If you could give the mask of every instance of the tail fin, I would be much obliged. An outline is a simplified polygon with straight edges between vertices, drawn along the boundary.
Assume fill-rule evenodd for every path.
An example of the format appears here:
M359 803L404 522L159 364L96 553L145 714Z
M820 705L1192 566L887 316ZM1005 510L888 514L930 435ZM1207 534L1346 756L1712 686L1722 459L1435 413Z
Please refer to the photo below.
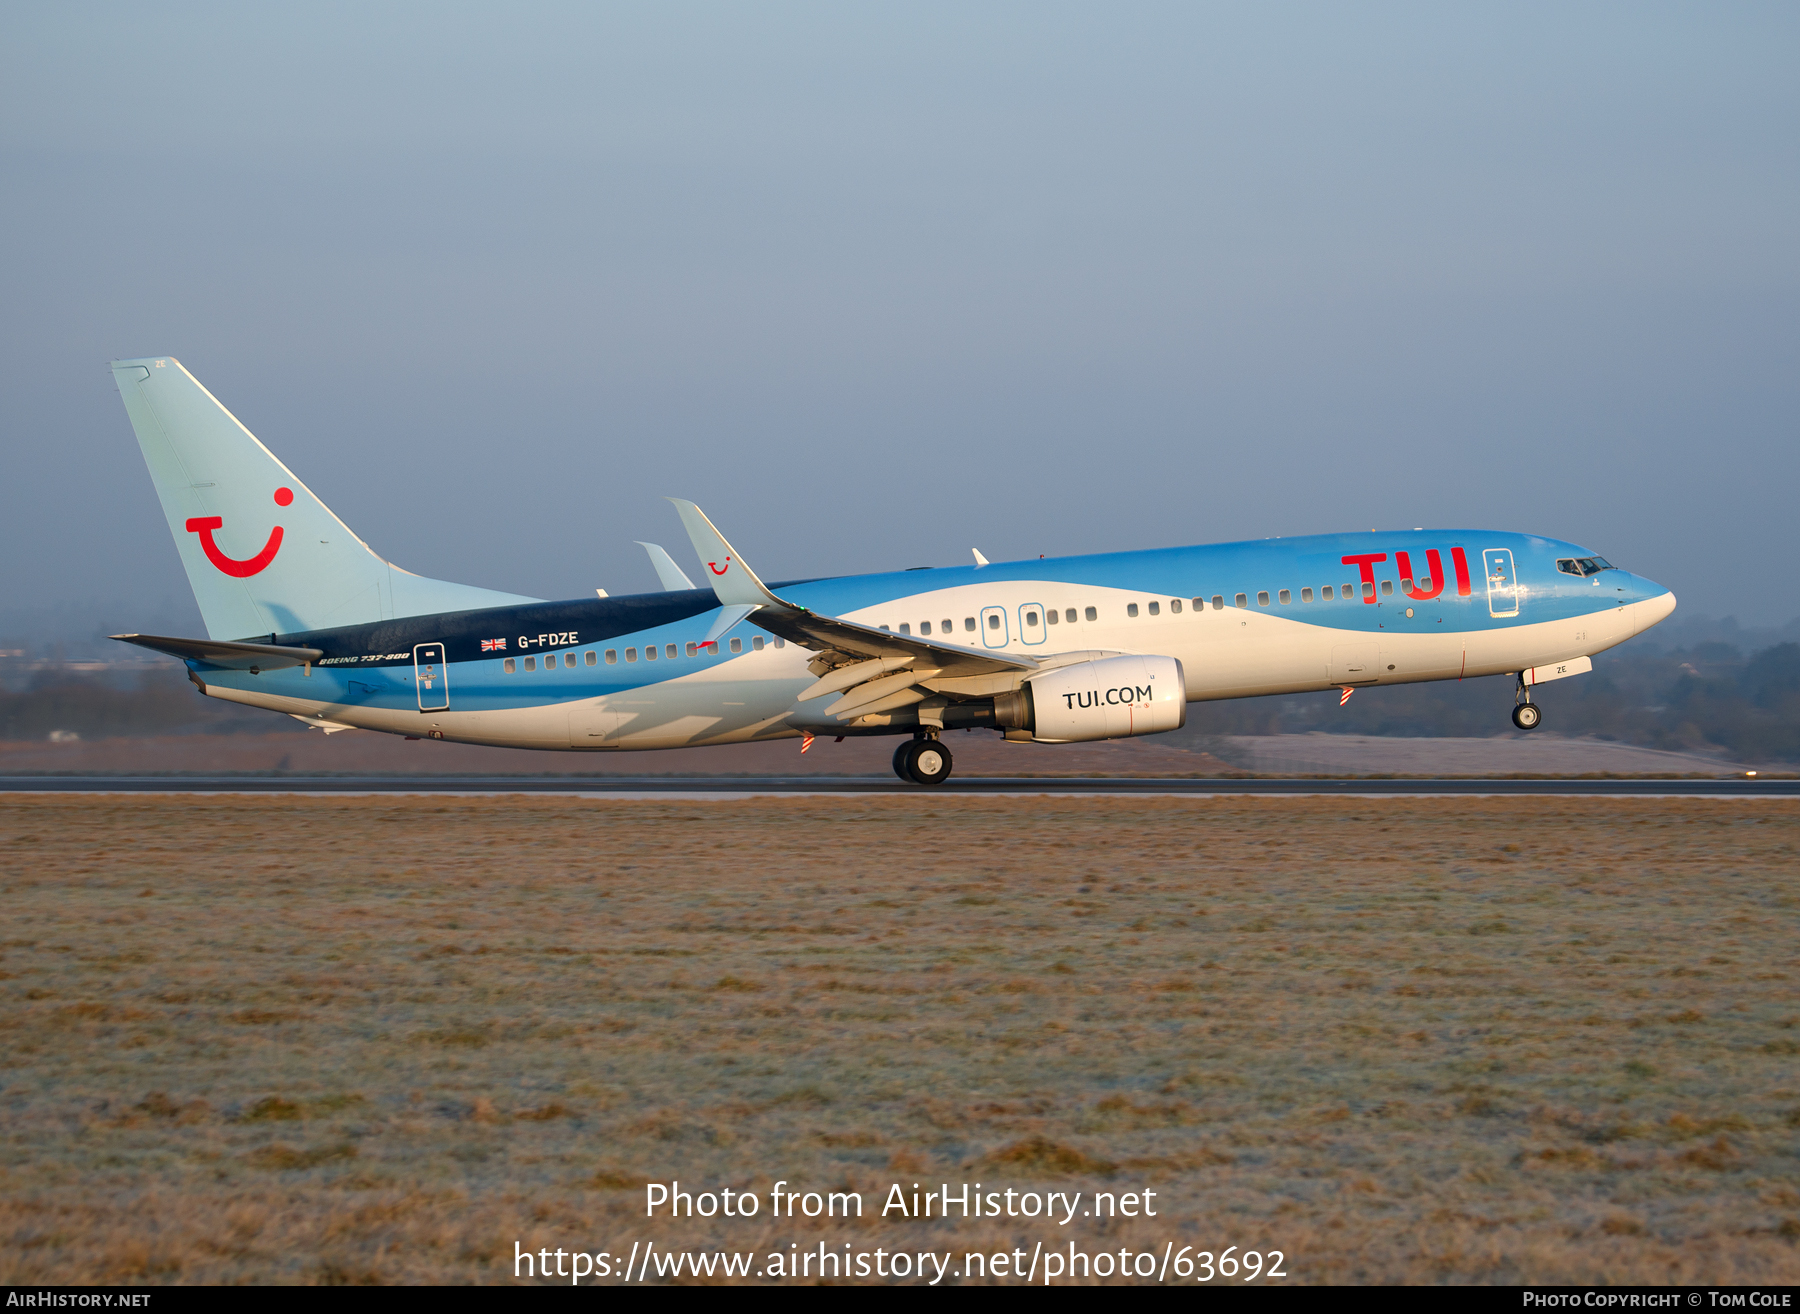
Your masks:
M114 375L211 639L232 639L299 632L422 614L527 603L537 599L420 577L392 565L376 555L171 356L113 362Z

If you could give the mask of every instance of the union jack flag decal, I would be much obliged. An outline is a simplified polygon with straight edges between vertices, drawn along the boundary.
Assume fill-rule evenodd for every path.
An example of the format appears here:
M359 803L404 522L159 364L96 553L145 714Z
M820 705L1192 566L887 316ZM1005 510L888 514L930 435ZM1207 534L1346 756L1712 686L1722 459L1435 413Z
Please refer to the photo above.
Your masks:
M481 640L481 650L485 652L489 651L506 650L506 640L503 638Z

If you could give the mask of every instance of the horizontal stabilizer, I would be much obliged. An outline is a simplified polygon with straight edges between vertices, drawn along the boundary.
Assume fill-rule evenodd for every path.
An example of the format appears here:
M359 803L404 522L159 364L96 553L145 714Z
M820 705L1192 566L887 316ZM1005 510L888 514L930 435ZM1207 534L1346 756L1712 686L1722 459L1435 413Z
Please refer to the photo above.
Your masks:
M668 591L680 591L691 590L696 587L663 547L657 544L637 541L646 551L663 588Z
M272 670L311 664L323 657L323 650L307 647L220 641L121 633L111 638L187 660L198 660L219 668L241 670Z
M345 730L357 729L358 727L317 717L308 716L294 713L288 713L296 720L313 728L322 730L327 736Z

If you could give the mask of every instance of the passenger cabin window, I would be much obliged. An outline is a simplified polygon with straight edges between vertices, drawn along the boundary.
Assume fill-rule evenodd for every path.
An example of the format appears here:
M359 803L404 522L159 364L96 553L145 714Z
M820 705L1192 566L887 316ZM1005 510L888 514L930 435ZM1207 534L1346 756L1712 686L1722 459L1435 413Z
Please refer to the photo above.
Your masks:
M645 660L650 661L658 660L658 651L655 645L647 645L644 651Z
M515 659L509 657L504 660L504 671L508 674L516 673Z
M780 649L785 647L785 640L778 637L774 639L774 644L775 648Z
M618 663L618 654L617 650L606 650L604 655L606 664L610 665Z
M1153 601L1148 604L1148 611L1151 616L1155 616L1160 614L1160 603Z
M1314 601L1313 590L1311 587L1304 587L1301 591L1301 599L1303 603L1310 603Z
M909 635L912 633L910 623L902 623L899 627L900 634Z
M923 636L929 636L932 632L932 622L925 621L920 623L920 634Z
M752 646L754 651L760 651L764 650L765 640L762 636L754 636L752 640Z
M975 617L966 617L964 621L964 631L974 631L977 627Z
M589 651L584 654L584 661L587 666L596 666L598 662L597 654L593 651Z
M675 659L678 654L677 644L670 643L665 646L665 657L671 660Z
M1266 591L1259 591L1257 598L1257 605L1265 607L1270 605L1270 594Z
M1066 622L1072 624L1077 623L1077 610L1074 608L1067 608L1064 614Z
M1040 623L1037 611L1029 611L1025 614L1024 621L1025 625L1029 627L1035 627Z
M999 614L990 614L987 618L987 624L989 629L996 630L1000 627L1001 620Z
M1278 600L1282 605L1286 605L1290 604L1292 600L1291 591L1287 589L1281 589L1278 594Z
M627 648L625 651L625 661L628 663L635 663L638 659L638 650L635 648Z
M1129 618L1136 618L1139 613L1139 606L1135 603L1128 603L1126 609L1126 613Z
M526 657L524 660L524 669L529 672L537 670L536 657Z
M940 623L940 632L948 636L954 632L954 625L951 619L945 618Z
M1219 610L1224 608L1224 600L1223 595L1213 595L1211 601L1211 605L1214 610Z
M686 644L686 655L691 658L697 656L698 652L698 646L696 642L690 642Z
M1170 609L1172 614L1181 614L1183 607L1183 602L1179 599L1171 599L1170 604Z
M1355 584L1347 583L1340 590L1342 600L1350 600L1355 596L1356 588Z
M1235 606L1239 608L1247 608L1248 602L1246 594L1242 593L1235 594Z
M1324 586L1321 590L1321 596L1322 600L1334 600L1334 591L1333 586Z
M1092 622L1097 621L1097 608L1090 606L1085 608L1084 616L1087 621Z
M1381 583L1381 592L1383 596L1392 596L1394 589L1393 581L1384 579Z
M1046 615L1046 619L1049 624L1055 625L1060 623L1060 612L1056 609L1047 609Z
M571 651L564 654L564 666L567 668L574 668L577 664L577 657L575 653Z
M742 641L740 638L732 638L729 642L729 649L734 655L743 652Z
M1365 581L1362 588L1362 594L1365 599L1372 599L1375 595L1374 583Z

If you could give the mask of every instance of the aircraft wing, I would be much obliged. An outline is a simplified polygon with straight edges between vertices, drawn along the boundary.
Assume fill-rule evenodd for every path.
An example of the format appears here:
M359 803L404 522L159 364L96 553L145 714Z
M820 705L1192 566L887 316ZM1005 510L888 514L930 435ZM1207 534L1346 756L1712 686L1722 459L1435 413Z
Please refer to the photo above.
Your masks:
M706 569L717 598L730 611L740 611L756 626L820 655L811 668L820 681L800 695L802 701L832 692L852 691L832 706L843 716L879 710L870 705L875 700L895 707L927 696L912 685L928 680L934 684L968 677L1036 671L1041 663L1017 654L1003 654L880 629L816 612L778 597L762 582L695 503L671 498ZM875 680L888 688L869 699Z
M801 646L823 652L832 650L854 659L872 660L911 656L917 668L935 668L942 679L1006 672L1022 672L1038 670L1039 662L1014 654L1002 654L938 642L928 638L898 634L798 608L782 610L764 607L750 614L751 623Z

